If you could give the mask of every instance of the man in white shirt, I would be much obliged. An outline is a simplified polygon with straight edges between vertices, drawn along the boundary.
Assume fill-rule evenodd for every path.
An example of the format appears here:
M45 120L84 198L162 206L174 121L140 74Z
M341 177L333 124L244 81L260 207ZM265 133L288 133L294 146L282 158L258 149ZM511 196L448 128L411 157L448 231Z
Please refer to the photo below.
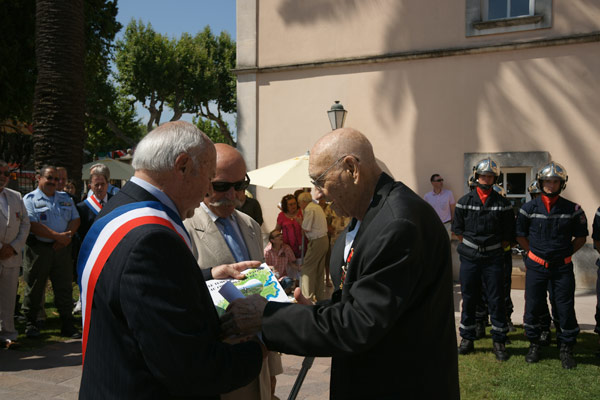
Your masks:
M317 204L313 202L311 194L307 192L303 192L298 197L298 202L303 212L303 217L302 228L306 235L309 241L303 264L301 270L301 287L302 293L306 298L318 301L324 299L324 281L323 279L329 243L327 233L327 224L326 217L321 207Z
M455 208L455 200L451 191L443 188L444 179L437 173L431 176L430 180L433 190L425 194L424 198L434 209L440 218L450 237L451 233L450 230Z

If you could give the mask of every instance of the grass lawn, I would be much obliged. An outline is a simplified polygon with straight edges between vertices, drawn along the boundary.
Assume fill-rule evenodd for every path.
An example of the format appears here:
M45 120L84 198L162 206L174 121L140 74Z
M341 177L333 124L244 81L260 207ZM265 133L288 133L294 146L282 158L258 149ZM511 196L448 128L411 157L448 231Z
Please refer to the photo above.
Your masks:
M512 344L506 344L511 358L503 363L496 361L492 351L492 341L488 327L486 338L475 341L475 352L465 356L459 354L459 372L462 399L500 399L504 400L519 399L542 399L546 400L559 399L583 399L587 400L600 398L600 358L595 356L599 348L598 335L585 332L579 334L577 344L574 348L575 357L578 364L576 369L570 370L562 369L555 338L555 332L553 331L553 344L549 347L542 347L540 363L534 364L526 364L525 359L530 342L525 338L522 326L518 326L516 332L508 334Z
M37 338L28 338L25 334L26 325L24 320L15 319L15 327L20 334L17 340L19 345L14 349L24 351L42 347L50 343L63 342L71 339L60 336L61 324L59 315L54 304L54 296L50 282L48 282L45 301L46 317L46 321L43 328L40 329L41 335ZM25 284L20 276L18 292L20 296L19 304L22 305L24 288ZM81 331L81 315L79 314L74 316L75 326ZM73 299L79 298L79 288L75 283L73 286Z

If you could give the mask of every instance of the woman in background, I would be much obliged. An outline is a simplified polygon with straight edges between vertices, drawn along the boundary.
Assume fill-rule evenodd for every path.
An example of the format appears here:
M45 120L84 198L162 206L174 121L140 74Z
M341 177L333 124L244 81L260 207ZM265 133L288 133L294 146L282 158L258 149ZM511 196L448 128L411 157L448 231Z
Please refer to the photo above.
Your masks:
M281 201L281 209L282 209L277 218L277 223L275 229L282 232L283 242L290 246L296 258L301 258L301 248L303 236L301 225L303 217L302 212L298 207L297 200L291 193L283 197Z

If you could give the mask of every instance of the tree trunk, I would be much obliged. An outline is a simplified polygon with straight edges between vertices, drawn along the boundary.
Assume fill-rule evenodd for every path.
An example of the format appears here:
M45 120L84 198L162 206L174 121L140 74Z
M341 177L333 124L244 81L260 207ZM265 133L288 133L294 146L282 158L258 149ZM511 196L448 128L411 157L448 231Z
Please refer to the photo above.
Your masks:
M84 11L83 0L36 0L36 28L35 43L38 74L35 89L33 109L34 143L34 157L36 169L46 164L64 166L68 171L69 176L80 186L83 151L85 102L84 91Z

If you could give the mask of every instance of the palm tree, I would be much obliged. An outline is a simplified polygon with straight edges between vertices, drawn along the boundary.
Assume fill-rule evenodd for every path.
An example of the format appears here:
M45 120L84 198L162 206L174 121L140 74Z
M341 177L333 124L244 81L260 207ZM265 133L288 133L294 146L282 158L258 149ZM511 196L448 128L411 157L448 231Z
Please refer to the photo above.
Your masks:
M38 74L35 88L33 108L34 144L34 157L36 169L45 164L52 164L66 167L71 178L80 181L84 138L84 114L85 110L84 83L84 7L83 0L36 0L36 23L35 46Z

